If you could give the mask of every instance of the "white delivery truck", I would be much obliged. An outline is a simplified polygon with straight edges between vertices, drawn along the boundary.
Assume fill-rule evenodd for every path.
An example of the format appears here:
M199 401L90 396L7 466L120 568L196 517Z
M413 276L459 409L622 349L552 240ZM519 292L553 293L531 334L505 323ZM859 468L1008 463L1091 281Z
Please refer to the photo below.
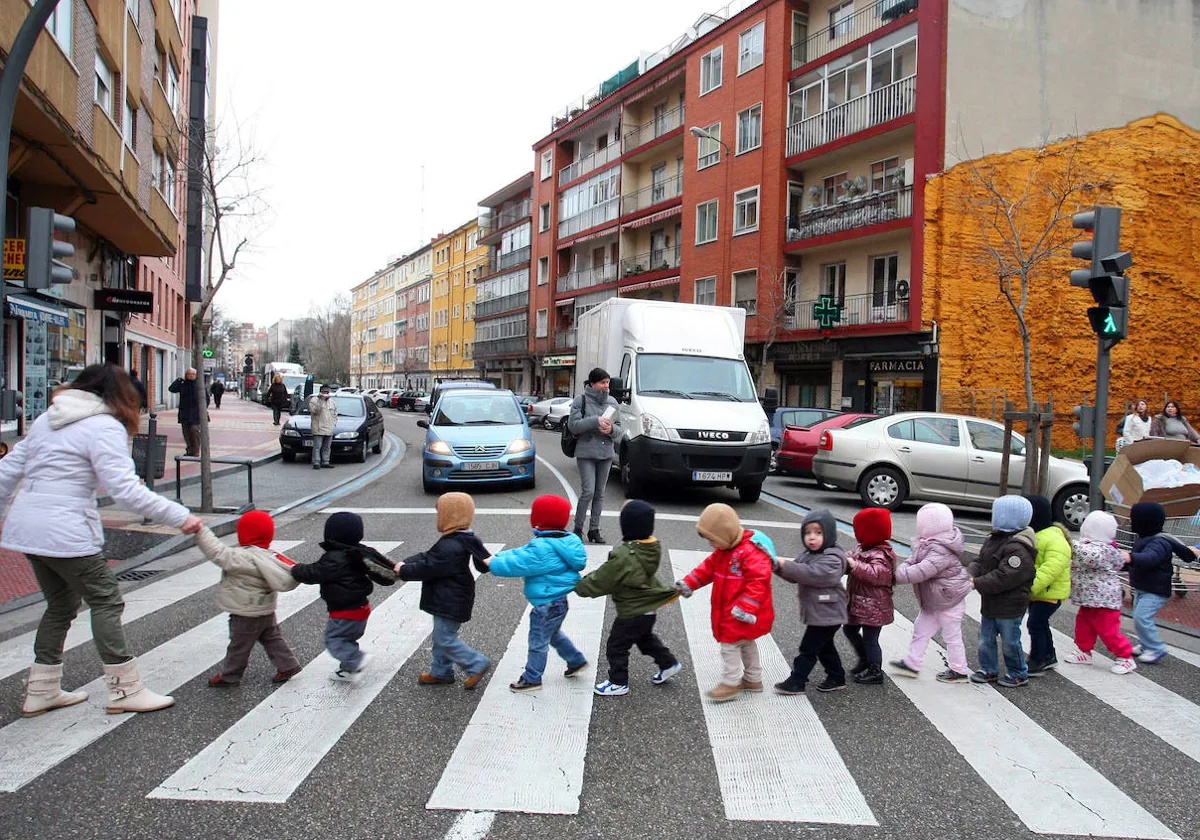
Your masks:
M613 297L581 315L577 323L576 373L582 378L597 366L610 373L613 396L618 400L624 433L615 446L615 459L627 496L638 496L649 482L673 485L712 485L736 487L743 502L757 501L768 472L771 450L770 427L744 358L745 314L743 309Z

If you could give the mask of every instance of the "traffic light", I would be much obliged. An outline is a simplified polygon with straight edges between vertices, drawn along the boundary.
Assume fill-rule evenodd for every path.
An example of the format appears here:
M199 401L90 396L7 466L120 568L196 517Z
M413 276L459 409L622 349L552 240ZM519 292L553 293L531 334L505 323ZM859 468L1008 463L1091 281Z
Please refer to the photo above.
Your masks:
M1081 438L1094 438L1095 434L1095 407L1087 405L1076 405L1073 409L1073 414L1077 419L1073 424L1073 428L1077 436Z
M53 284L67 284L75 279L75 270L58 259L72 256L75 250L73 245L53 238L56 231L70 232L75 230L76 224L73 218L61 215L48 208L30 207L28 217L27 254L26 259L27 270L25 286L29 289L47 289Z
M1076 242L1072 246L1072 256L1090 261L1090 269L1074 269L1069 277L1072 285L1086 287L1090 290L1096 305L1088 309L1088 317L1093 330L1099 337L1114 344L1128 336L1129 280L1123 274L1133 263L1129 253L1120 250L1120 208L1095 206L1094 210L1075 214L1072 220L1073 227L1093 231L1093 239Z

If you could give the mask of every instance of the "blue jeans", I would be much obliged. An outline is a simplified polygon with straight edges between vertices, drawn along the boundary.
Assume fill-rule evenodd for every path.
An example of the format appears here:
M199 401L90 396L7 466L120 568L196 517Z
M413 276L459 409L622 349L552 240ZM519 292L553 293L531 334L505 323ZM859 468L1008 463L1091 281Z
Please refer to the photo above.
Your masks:
M1027 619L1027 627L1030 633L1031 641L1029 660L1034 663L1048 663L1056 660L1056 654L1049 622L1050 618L1059 609L1060 603L1041 601L1031 601L1028 608Z
M1133 618L1139 641L1143 648L1144 652L1157 655L1167 653L1167 647L1160 637L1154 620L1157 613L1169 600L1169 598L1138 590L1134 590L1134 599Z
M313 448L312 461L313 467L322 464L330 464L333 435L313 435Z
M581 480L579 496L574 521L574 530L583 531L586 523L590 531L599 530L606 486L611 470L612 459L576 458Z
M470 647L457 636L462 622L455 621L439 616L433 616L432 651L432 662L430 674L441 679L454 679L453 665L457 664L468 675L474 675L481 672L489 663L488 658Z
M339 662L342 669L351 672L357 672L362 664L363 654L359 647L358 642L365 632L367 621L329 617L325 631L325 645L328 652Z
M997 619L982 617L980 623L978 650L980 669L988 674L998 674L998 663L996 637L1000 637L1006 669L1010 677L1023 679L1029 676L1022 646L1021 618L1005 619Z
M569 668L574 668L586 663L586 658L560 629L567 614L568 608L567 597L563 596L547 604L531 606L527 662L521 679L530 684L541 684L547 661L548 647L553 646L555 650L566 662Z

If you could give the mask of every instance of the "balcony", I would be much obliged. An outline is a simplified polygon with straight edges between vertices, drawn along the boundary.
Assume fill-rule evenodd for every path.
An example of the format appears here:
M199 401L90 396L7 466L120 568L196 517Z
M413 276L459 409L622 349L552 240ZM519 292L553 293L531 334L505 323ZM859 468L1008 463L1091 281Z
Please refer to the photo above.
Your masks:
M621 259L621 278L624 279L637 276L645 273L678 268L680 264L680 248L676 246L651 251Z
M570 329L557 331L554 335L554 349L572 349L576 347L576 332L574 328Z
M916 75L898 81L796 122L788 127L787 156L793 156L914 112Z
M556 291L560 293L578 290L618 280L618 265L615 261L598 266L573 270L557 280Z
M515 205L501 209L499 212L491 211L481 214L478 219L478 224L480 229L479 238L481 242L506 228L531 215L532 211L532 199L527 198Z
M618 159L621 155L621 144L612 143L576 161L560 170L558 182L561 186L610 163Z
M558 238L567 237L586 229L617 219L620 203L619 198L614 198L571 217L560 221L558 225Z
M478 299L475 304L475 319L478 320L522 307L528 307L529 293L527 289L521 292L500 297L487 299Z
M877 293L847 295L837 302L840 306L840 320L824 327L814 312L821 300L802 300L796 302L794 313L786 317L786 330L798 330L818 331L823 329L838 330L846 327L897 324L906 324L910 317L908 292L909 284L907 280L899 280L891 289Z
M787 216L787 241L793 242L851 230L898 219L911 217L913 201L912 186L907 186L896 190L872 193L856 198L845 199L834 205L813 208L796 216Z
M656 117L650 121L636 127L624 135L622 142L623 153L627 154L636 149L674 130L683 126L685 118L685 108L681 105Z
M621 197L621 215L626 215L646 209L655 205L682 196L683 176L673 176L658 183Z
M494 252L489 255L487 273L489 275L529 262L530 256L530 247L526 246L517 250L505 253L498 253Z
M486 340L475 340L473 352L475 358L518 355L523 355L527 353L527 339L525 335Z
M850 16L838 20L831 26L820 29L808 37L805 41L792 46L791 67L794 70L861 38L905 15L917 9L918 0L879 0L854 11Z

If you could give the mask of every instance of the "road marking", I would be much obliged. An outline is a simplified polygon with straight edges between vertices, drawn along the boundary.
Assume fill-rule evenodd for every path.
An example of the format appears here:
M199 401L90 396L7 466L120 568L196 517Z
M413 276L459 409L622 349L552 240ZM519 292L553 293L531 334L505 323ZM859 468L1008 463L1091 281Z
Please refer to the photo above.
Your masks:
M468 726L463 733L426 807L432 809L567 814L578 814L593 699L593 684L605 609L605 598L583 599L570 596L570 609L562 628L592 665L573 680L562 677L562 662L551 649L542 691L529 694L513 694L507 684L522 672L528 649L529 608L525 611L500 662L493 667L493 675ZM610 550L608 546L587 546L589 572L601 564Z
M572 509L576 509L578 502L578 497L570 483L561 472L548 461L538 455L536 459L557 478L560 484L564 489Z
M705 690L719 682L721 668L718 642L712 637L710 587L704 587L680 602L727 819L870 825L879 825L863 795L807 697L773 694L745 695L727 703L716 704L704 697ZM767 693L773 681L785 679L791 669L773 638L767 635L757 639ZM670 550L671 563L676 579L682 578L705 558L706 552Z
M488 833L496 816L495 812L468 811L460 815L455 821L445 836L445 840L482 840Z
M940 647L931 644L927 650L920 679L893 677L893 683L939 731L995 793L1031 831L1043 834L1178 840L1178 836L1019 709L992 686L948 686L934 681L931 675L940 669ZM880 641L885 660L903 658L908 652L913 624L897 611L894 624L884 626Z
M403 544L403 541L387 541L363 540L362 544L374 549L385 556Z
M125 625L173 604L219 583L221 571L215 564L206 561L164 579L124 593L125 608L122 619ZM18 635L0 644L0 680L27 668L31 662L35 630ZM93 637L89 610L82 610L71 624L64 647L64 652L91 641ZM305 541L275 541L271 546L277 551L284 553Z

